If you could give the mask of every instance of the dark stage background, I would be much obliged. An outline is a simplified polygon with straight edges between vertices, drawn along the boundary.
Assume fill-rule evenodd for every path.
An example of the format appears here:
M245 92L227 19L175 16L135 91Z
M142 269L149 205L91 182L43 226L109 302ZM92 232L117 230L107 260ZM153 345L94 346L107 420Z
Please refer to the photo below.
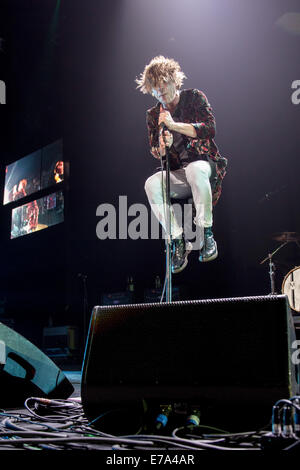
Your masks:
M0 30L1 44L1 79L6 82L7 104L1 107L1 144L0 189L3 198L5 166L59 138L64 138L64 158L70 164L70 176L64 187L66 200L65 223L10 241L11 205L1 206L1 246L0 293L5 306L4 316L14 319L16 330L38 345L42 345L42 328L49 324L78 326L84 341L84 294L82 274L87 276L87 322L93 306L100 304L102 293L125 291L127 276L132 276L135 284L136 301L143 301L144 289L153 287L157 274L163 281L165 270L164 242L160 240L99 240L96 235L96 209L100 204L111 203L118 209L119 195L127 195L128 204L147 203L143 182L156 168L157 162L149 155L144 111L154 104L153 98L137 92L134 80L153 56L161 54L177 59L187 76L183 88L199 88L205 92L213 108L217 124L216 144L229 161L222 196L214 212L214 232L219 248L219 258L211 263L200 264L194 252L185 271L173 277L174 285L181 287L181 299L200 299L269 294L270 290L268 265L259 263L281 243L272 236L281 231L300 232L299 207L299 127L300 105L292 102L292 82L300 80L299 59L300 33L299 19L300 11L299 2L290 0L163 0L63 0L11 0L1 2ZM300 249L296 243L289 243L276 254L276 282L278 292L285 274L300 263Z

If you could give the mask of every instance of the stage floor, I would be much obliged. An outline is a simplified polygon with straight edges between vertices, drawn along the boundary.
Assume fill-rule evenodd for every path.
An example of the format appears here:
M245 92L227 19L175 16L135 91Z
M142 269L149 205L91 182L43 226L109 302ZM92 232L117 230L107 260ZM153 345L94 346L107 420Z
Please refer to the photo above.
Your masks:
M168 459L162 463L201 463L203 457L199 450L206 450L218 452L231 451L247 453L258 455L266 451L278 453L281 447L287 448L292 452L300 452L299 438L292 437L283 439L274 446L273 441L270 437L270 429L260 430L247 430L237 433L229 433L220 429L202 425L165 431L161 429L155 433L130 435L122 436L107 433L95 428L85 417L81 404L81 383L82 373L80 366L76 369L73 365L71 370L61 369L74 388L72 395L66 400L54 400L48 407L33 401L29 406L3 410L0 416L0 450L17 451L15 450L48 451L37 454L49 455L49 451L56 450L62 451L69 456L85 455L85 451L103 451L99 454L101 463L130 464L141 467L145 464L153 463L158 464L158 455ZM122 461L125 449L128 461ZM78 451L71 455L70 450Z
M81 381L82 373L80 368L77 369L79 370L63 370L63 372L68 380L70 381L74 388L74 391L70 398L80 398L81 396L80 387L81 389Z

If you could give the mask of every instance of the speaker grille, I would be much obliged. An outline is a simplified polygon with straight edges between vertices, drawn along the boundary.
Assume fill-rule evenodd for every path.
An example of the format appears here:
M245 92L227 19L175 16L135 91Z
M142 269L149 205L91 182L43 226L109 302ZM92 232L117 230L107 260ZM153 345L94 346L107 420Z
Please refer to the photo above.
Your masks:
M291 362L290 348L294 335L291 314L286 296L259 296L249 297L163 303L101 307L96 305L93 310L83 369L82 390L83 404L88 412L99 405L126 404L139 400L184 400L208 403L242 402L272 405L273 401L296 393L297 387L294 366Z

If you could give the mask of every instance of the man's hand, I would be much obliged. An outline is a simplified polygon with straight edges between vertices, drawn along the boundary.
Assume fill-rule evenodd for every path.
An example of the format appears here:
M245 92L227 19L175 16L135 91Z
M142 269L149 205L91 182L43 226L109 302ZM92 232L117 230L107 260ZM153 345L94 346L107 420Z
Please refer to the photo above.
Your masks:
M159 159L166 154L166 145L168 148L172 146L173 142L173 135L169 132L166 129L165 131L161 130L159 136L159 147L151 147L151 154L157 159Z
M168 129L180 133L189 137L195 138L197 137L197 133L193 125L188 123L182 123L174 121L169 111L163 108L162 104L160 107L160 113L158 121L158 123L161 127L164 123Z
M153 157L157 159L160 159L160 152L159 147L151 147L151 150L150 151Z
M160 113L158 123L159 127L160 126L163 124L165 124L168 129L172 130L172 126L174 123L174 121L169 111L163 108L163 106L160 106Z

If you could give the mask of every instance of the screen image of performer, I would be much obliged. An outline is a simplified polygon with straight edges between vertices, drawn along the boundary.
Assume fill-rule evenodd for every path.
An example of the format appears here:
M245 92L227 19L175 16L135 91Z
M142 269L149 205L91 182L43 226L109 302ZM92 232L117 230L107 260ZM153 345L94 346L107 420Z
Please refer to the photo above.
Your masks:
M57 162L54 169L54 179L56 183L63 181L64 173L64 162L62 161L57 161Z
M33 201L27 204L27 208L28 228L28 233L30 233L36 230L37 230L38 226L39 208L36 200Z
M26 179L22 179L18 184L14 185L12 192L12 200L14 201L27 195L26 191L27 181Z
M153 58L145 67L139 78L136 79L137 87L143 94L150 94L158 101L156 105L146 111L146 121L151 155L160 160L165 169L166 146L168 148L170 165L170 195L172 199L185 199L192 197L195 210L194 222L204 233L199 244L199 262L207 262L216 259L218 255L218 248L212 231L213 221L213 208L218 201L221 194L223 179L226 173L227 159L221 156L214 140L216 127L212 109L205 94L197 89L181 89L183 81L186 77L178 62L171 58L160 55ZM151 209L166 231L166 222L164 202L165 171L158 171L149 177L145 183L145 190ZM172 258L172 273L179 273L186 267L191 249L191 244L185 239L183 227L178 222L171 212L171 236L173 241Z

